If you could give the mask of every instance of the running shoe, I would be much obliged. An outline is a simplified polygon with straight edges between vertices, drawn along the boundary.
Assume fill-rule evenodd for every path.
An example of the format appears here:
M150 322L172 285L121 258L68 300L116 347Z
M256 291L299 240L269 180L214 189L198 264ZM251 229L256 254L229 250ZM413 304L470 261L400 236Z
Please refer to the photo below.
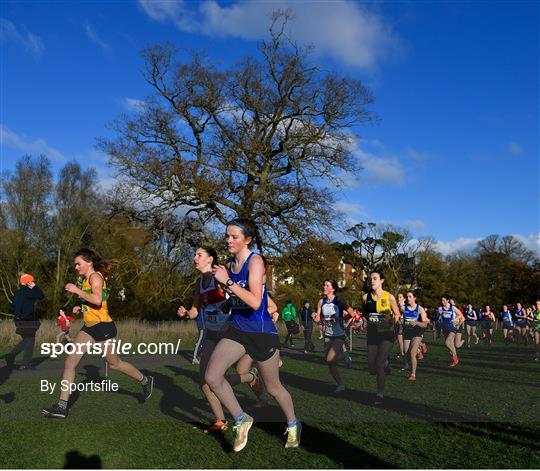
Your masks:
M68 414L67 409L60 408L58 404L54 404L54 405L48 408L43 408L41 411L45 418L51 418L66 419Z
M412 374L408 377L408 381L416 381L416 376Z
M264 388L263 383L260 377L259 378L258 368L254 367L250 369L249 373L254 377L253 381L249 383L250 388L254 391L254 393L258 396L262 393Z
M450 367L454 367L458 365L459 363L459 359L457 355L453 357L452 356L452 361L450 365L448 366Z
M343 385L339 385L335 388L334 393L336 393L337 394L345 391L345 387Z
M384 400L383 396L381 396L377 394L374 402L374 406L382 406L384 404Z
M198 365L200 364L200 360L196 358L193 358L192 363L194 365Z
M216 420L215 422L205 429L204 428L204 433L210 434L213 433L220 431L220 432L224 432L228 430L228 426L227 421Z
M423 360L424 357L422 352L420 350L418 351L416 356L417 360Z
M278 365L279 369L280 368L283 366L283 363L281 359L280 358Z
M143 390L144 401L148 400L150 397L153 391L153 386L154 380L153 376L147 376L148 381L145 385L141 385Z
M479 337L476 337L475 341L475 345L477 345L479 341Z
M287 435L287 440L285 444L285 448L295 448L299 447L300 443L301 434L302 428L302 424L298 421L296 425L292 427L287 427L285 432L288 436Z
M248 438L248 433L253 424L254 420L251 416L247 415L246 419L242 423L233 426L233 430L236 434L233 447L234 452L239 452L246 446Z

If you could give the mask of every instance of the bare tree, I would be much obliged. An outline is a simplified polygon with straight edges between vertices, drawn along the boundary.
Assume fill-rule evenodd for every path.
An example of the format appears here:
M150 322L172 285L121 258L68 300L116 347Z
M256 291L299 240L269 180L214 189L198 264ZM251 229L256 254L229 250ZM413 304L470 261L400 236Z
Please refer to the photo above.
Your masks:
M342 244L343 253L346 261L366 273L378 268L384 269L387 281L396 287L403 285L415 285L416 275L416 258L420 253L433 249L433 238L414 238L408 229L397 225L387 224L366 223L362 222L350 228L346 231L349 236L353 237L353 241L347 244Z
M351 151L351 126L372 122L377 118L368 108L373 102L372 94L361 82L323 70L310 62L310 49L299 46L288 39L285 30L289 17L287 12L275 12L269 32L270 38L259 45L260 58L246 57L232 69L221 71L198 54L188 62L174 63L174 49L167 45L157 45L144 50L144 77L154 91L138 113L118 118L112 126L117 138L100 140L100 147L110 155L110 161L131 188L131 202L142 217L163 212L181 211L185 216L196 216L204 226L210 222L226 223L232 217L249 217L259 224L267 247L279 251L290 243L298 243L327 225L334 216L326 210L333 201L333 188L341 183L339 172L359 170Z
M528 264L534 263L538 258L533 251L527 249L521 241L510 235L502 237L498 235L491 235L478 242L475 250L477 254L502 253L515 260Z
M510 235L502 237L500 247L500 251L510 257L514 259L528 264L534 262L537 258L534 253L534 252L526 248L524 244L521 241Z

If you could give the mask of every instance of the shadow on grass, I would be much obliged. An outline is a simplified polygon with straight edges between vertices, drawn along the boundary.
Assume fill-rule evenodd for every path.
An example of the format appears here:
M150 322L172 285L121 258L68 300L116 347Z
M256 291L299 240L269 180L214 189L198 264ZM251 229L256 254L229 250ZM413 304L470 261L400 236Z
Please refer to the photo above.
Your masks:
M416 420L424 420L441 422L452 421L476 422L481 420L479 417L448 410L443 408L437 408L401 399L385 396L384 406L379 409L395 412ZM318 396L325 396L334 400L350 400L364 405L373 407L374 398L374 394L359 390L351 389L347 389L338 395L333 393L333 386L328 382L315 379L302 377L285 372L281 372L280 376L285 384ZM324 420L324 418L314 416L313 419L318 420ZM350 421L356 420L353 416ZM327 420L331 420L330 416Z
M303 427L300 447L310 453L322 455L327 457L337 464L337 467L341 466L346 469L396 469L395 465L391 464L390 462L384 461L344 440L332 433L310 425L307 423L303 423ZM274 422L256 422L254 426L271 435L282 436L285 427L283 423L279 424Z
M9 378L13 372L13 368L8 366L4 366L0 368L0 386L6 382ZM14 401L15 397L15 393L13 392L10 392L0 395L0 400L4 401L7 405L8 404Z
M97 455L85 456L75 450L71 450L65 454L65 461L63 469L102 469L102 465L101 458Z
M478 438L483 437L493 441L497 441L505 445L509 445L527 447L532 449L537 447L540 440L540 428L532 426L525 426L521 424L506 424L495 422L478 422L476 423L454 423L438 424L444 427L466 433Z
M362 404L369 407L373 407L374 393L353 389L347 389L338 396L333 393L334 385L330 383L330 375L327 381L300 376L281 370L280 376L284 385L293 387L314 395L327 397L334 401L348 400ZM380 409L399 413L415 420L424 420L440 422L454 422L458 421L469 422L477 422L483 420L481 417L448 410L444 408L437 408L426 405L387 396L384 406ZM257 421L282 423L284 419L281 409L273 404L273 400L266 408L254 409L250 407L249 397L237 392L237 396L242 405L252 414ZM198 373L170 365L166 367L176 374L189 378L194 381L198 381ZM316 358L312 357L308 361L319 364L325 361L320 357ZM324 417L313 415L312 420L325 420ZM203 399L202 408L208 411L209 407ZM165 377L165 381L169 381L172 385L172 380ZM327 417L326 419L331 421L335 417ZM187 418L180 418L181 421Z
M98 383L107 378L100 375L99 371L100 367L93 365L86 365L83 367L86 373L82 373L85 375L84 381L79 382L87 384L93 382ZM142 394L143 393L139 394L120 388L115 393L128 396L133 397L140 403L144 403L144 400ZM68 409L71 409L73 407L80 397L81 392L77 390L70 395L68 403Z
M356 447L327 431L323 431L304 422L303 427L301 447L311 453L323 454L346 468L358 468L360 464L362 468L378 469L383 468L394 468L391 464L381 460ZM284 414L279 407L274 404L270 404L266 407L256 408L245 407L255 420L255 427L271 435L282 437L286 421ZM167 376L164 383L159 383L165 395L172 394L172 398L164 402L167 407L163 408L160 402L160 409L169 416L186 421L187 416L177 411L171 414L170 410L171 406L181 406L184 411L187 407L189 413L194 413L195 406L201 406L208 411L209 407L205 400L198 401L175 385L167 384ZM198 382L198 373L173 366L167 364L167 368L178 376L182 376ZM220 443L225 453L232 451L232 445L223 434L215 434L211 436ZM249 400L249 396L236 392L241 403L246 402L242 399Z
M508 383L507 379L498 379L492 375L490 376L482 375L466 372L458 367L449 371L449 368L441 365L429 364L423 364L422 368L427 372L441 376L456 378L462 378L470 380L483 381L500 384L502 385ZM536 382L518 381L512 379L512 384L537 388L540 383ZM504 367L499 368L504 371L509 368Z
M194 417L201 417L208 416L211 410L206 400L195 396L187 392L176 384L171 377L158 373L154 372L155 388L160 390L162 394L159 404L159 408L162 413L170 418L184 422L191 425L202 433L209 424L194 419ZM228 452L232 451L232 446L223 433L214 433L207 436L216 440L224 451ZM184 376L198 382L198 373L186 371L176 367L168 365L167 368L174 372L178 376Z

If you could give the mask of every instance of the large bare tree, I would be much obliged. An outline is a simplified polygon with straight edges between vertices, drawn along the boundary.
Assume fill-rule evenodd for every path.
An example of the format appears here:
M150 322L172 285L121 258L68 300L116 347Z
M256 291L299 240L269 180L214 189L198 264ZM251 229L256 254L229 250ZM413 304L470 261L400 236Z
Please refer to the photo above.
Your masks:
M331 211L334 189L341 184L340 175L345 171L354 172L359 169L351 151L352 127L377 120L369 106L373 101L371 93L360 81L323 70L311 61L311 48L299 46L288 38L286 31L289 17L286 12L276 12L273 16L268 39L259 43L259 57L247 57L231 69L221 70L199 54L175 64L175 49L169 45L155 45L144 50L144 77L152 89L152 93L136 113L120 117L111 124L116 137L99 141L99 147L108 154L123 183L122 195L125 203L141 217L154 217L162 212L196 218L203 226L216 222L225 223L233 217L249 217L259 224L266 249L279 250L290 243L298 243L335 222L337 212Z

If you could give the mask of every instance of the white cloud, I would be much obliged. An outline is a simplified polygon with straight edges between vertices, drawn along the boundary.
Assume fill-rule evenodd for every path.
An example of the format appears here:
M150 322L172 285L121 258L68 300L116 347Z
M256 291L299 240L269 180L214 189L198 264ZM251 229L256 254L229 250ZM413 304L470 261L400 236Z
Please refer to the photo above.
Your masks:
M477 243L483 239L482 236L478 238L459 238L455 240L451 241L436 241L435 245L435 249L442 253L442 254L446 256L459 251L470 252L475 248Z
M92 41L99 45L104 51L108 52L112 49L111 48L107 43L102 40L94 29L88 24L84 25L85 32L88 38Z
M521 145L519 144L514 142L510 142L507 147L508 152L513 156L518 156L523 154L523 149Z
M461 238L451 241L436 241L435 249L439 251L444 255L448 255L459 251L472 252L475 248L477 243L486 237L479 237L477 238ZM526 247L528 249L540 256L540 232L528 235L520 234L512 234L512 236L522 242Z
M540 232L534 234L525 235L519 234L513 234L513 236L524 244L526 248L532 251L540 257Z
M386 184L400 186L404 184L404 170L398 157L389 155L376 155L372 153L364 151L358 148L354 152L363 168L363 170L357 178L358 183L365 185L375 185Z
M409 220L404 222L403 225L411 230L411 231L416 232L425 232L427 228L427 226L425 222L417 219L418 220Z
M353 203L345 200L341 200L334 203L334 208L338 211L342 212L348 216L357 216L366 217L368 216L367 212L363 206L357 203Z
M405 173L399 157L389 153L385 149L384 144L379 141L368 141L360 139L350 132L348 138L350 145L349 150L356 158L362 169L358 174L347 172L340 172L339 177L344 188L353 189L361 186L366 187L370 187L382 185L403 186L405 179ZM376 147L373 151L366 150L367 147Z
M32 140L24 136L19 135L4 125L0 123L0 145L16 149L28 154L38 155L43 154L58 162L62 162L66 160L62 153L47 144L45 140L42 139Z
M140 111L145 108L146 104L146 102L142 100L127 97L120 100L121 105L125 108L130 111Z
M261 39L266 36L272 12L279 9L292 11L294 17L289 30L292 38L303 44L312 44L316 46L316 53L330 57L346 65L366 69L375 69L380 61L399 49L399 42L389 24L379 15L357 2L349 0L335 0L331 2L301 2L293 0L277 0L270 2L261 2L257 0L241 0L222 6L216 0L206 0L197 4L180 0L139 0L139 4L149 17L157 21L172 21L181 31L219 37L235 37L251 40Z
M44 51L45 47L40 37L26 30L25 26L21 27L26 31L20 31L15 24L8 20L0 17L0 39L3 41L12 41L23 45L26 50L36 56L40 54Z
M431 155L427 152L425 152L419 151L411 147L407 148L407 155L414 160L421 162L425 161L431 158Z

